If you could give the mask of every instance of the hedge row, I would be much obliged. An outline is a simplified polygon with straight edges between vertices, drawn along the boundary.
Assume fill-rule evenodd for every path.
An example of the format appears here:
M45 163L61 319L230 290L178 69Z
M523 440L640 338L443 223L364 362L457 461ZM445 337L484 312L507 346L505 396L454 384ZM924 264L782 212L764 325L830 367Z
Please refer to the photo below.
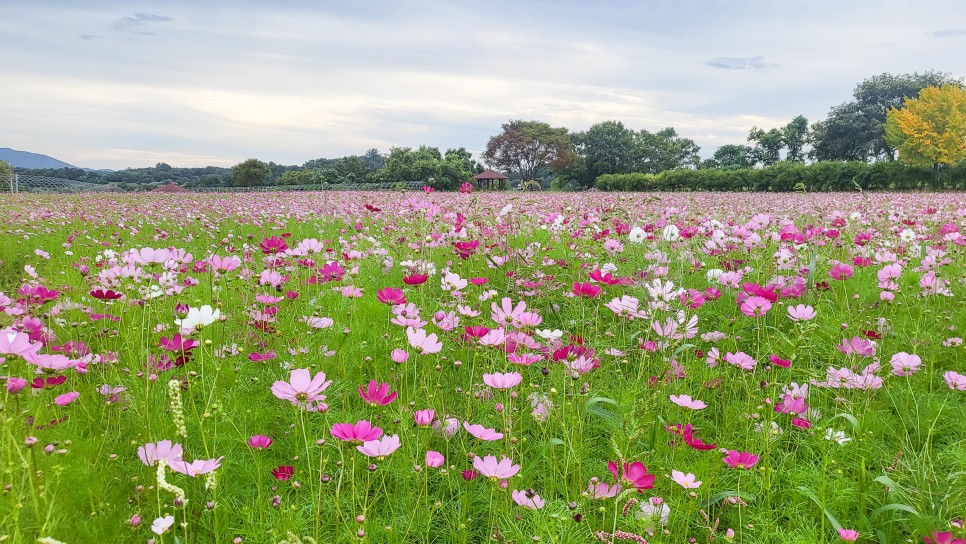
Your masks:
M804 190L811 192L830 191L872 190L966 189L966 160L942 170L937 183L933 170L907 166L895 161L869 164L862 162L838 162L828 161L807 165L792 163L781 163L761 169L735 169L731 170L709 169L678 169L655 174L632 173L628 174L604 174L596 179L595 188L606 191L771 191L778 192Z

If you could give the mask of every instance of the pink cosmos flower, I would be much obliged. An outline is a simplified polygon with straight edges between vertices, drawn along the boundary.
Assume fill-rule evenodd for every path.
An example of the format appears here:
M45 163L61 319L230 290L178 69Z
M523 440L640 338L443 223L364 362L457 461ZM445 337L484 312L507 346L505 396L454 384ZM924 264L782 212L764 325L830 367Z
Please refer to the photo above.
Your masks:
M545 501L537 494L531 490L512 490L511 495L514 502L522 507L535 510L539 510L545 506Z
M926 544L966 544L966 540L959 538L954 538L952 532L946 532L934 531L931 539L928 537L923 537L923 542Z
M948 386L952 390L966 391L966 376L965 376L954 371L948 371L944 373L944 378Z
M394 287L387 287L377 291L377 298L381 303L393 305L406 304L406 297L402 290Z
M736 450L729 450L723 460L730 468L737 468L750 469L756 465L760 457L747 452L739 452Z
M79 397L80 393L78 392L69 392L64 394L57 396L54 401L58 406L66 406L70 404Z
M361 420L354 425L350 423L344 423L334 424L330 430L331 436L347 442L357 442L361 443L376 440L382 436L383 432L381 428L373 426L371 423L365 420Z
M368 384L367 388L364 390L362 384L357 388L361 397L372 406L380 405L382 406L387 405L397 398L398 393L394 391L390 393L390 385L387 383L379 383L372 379Z
M763 316L771 309L772 305L768 299L758 296L752 296L745 299L743 303L739 306L742 313L750 317L759 317Z
M890 360L890 364L892 368L892 373L897 376L908 376L917 372L920 368L922 364L921 358L916 355L904 352L900 352L893 355Z
M471 424L468 422L464 421L463 426L467 432L478 439L486 441L493 441L501 439L505 436L504 435L491 428L487 428L478 424Z
M686 489L695 489L701 486L702 482L700 481L696 481L696 476L690 472L686 474L681 471L676 470L672 470L672 480L681 486Z
M182 460L175 460L170 463L170 467L173 471L193 477L196 477L213 471L219 468L223 457L215 459L201 460L196 460L190 463Z
M363 445L357 446L357 450L369 457L383 458L391 454L399 448L401 444L398 435L394 435L384 437L379 440L365 441Z
M707 407L706 403L700 400L694 399L688 395L670 395L670 400L677 405L686 408L694 410L700 410Z
M867 339L856 336L850 339L844 339L836 346L839 351L846 355L855 354L864 357L871 357L875 355L875 344Z
M248 439L247 444L252 448L258 450L263 450L269 448L273 442L271 438L265 435L253 435Z
M780 367L785 368L790 368L791 364L790 360L783 359L779 357L779 356L775 354L771 354L769 357L769 361L773 364Z
M24 379L19 377L8 377L6 384L7 391L12 394L18 393L25 388L28 382Z
M426 452L425 459L425 463L427 467L434 468L438 468L442 466L445 462L445 457L439 452L431 450Z
M859 535L858 531L851 529L847 529L841 528L837 530L841 540L845 541L852 542L857 540Z
M808 321L815 318L817 314L813 307L802 304L794 306L788 306L787 311L790 319L795 322L802 321Z
M41 343L32 343L28 334L17 331L11 328L0 329L0 355L14 355L24 357L29 354L35 354L42 347Z
M156 443L147 443L143 446L139 447L137 451L139 457L144 464L148 466L153 466L157 464L158 460L163 459L167 460L169 465L174 461L182 459L182 444L174 444L169 440L162 440Z
M646 465L638 461L629 464L625 462L622 466L623 471L622 476L618 470L617 462L611 461L608 464L608 469L616 480L626 485L638 489L640 493L645 489L652 489L655 478L655 475L647 473Z
M410 357L409 353L402 349L396 348L391 353L391 360L398 364L405 363Z
M478 456L474 458L473 464L474 468L480 474L487 477L497 479L507 479L517 474L521 470L521 465L514 465L511 459L504 457L498 462L495 456L489 455L482 458Z
M509 389L519 385L522 381L522 375L516 372L511 372L509 373L503 373L483 374L483 382L487 385L496 389Z
M617 495L622 490L622 486L616 483L611 485L604 482L600 482L596 478L592 478L588 485L587 493L590 499L598 499L611 498Z
M23 354L25 360L30 363L43 370L56 371L60 371L76 367L82 361L70 359L66 356L58 354L41 354L34 351L30 351Z
M407 337L411 346L423 355L438 353L442 350L442 344L438 339L437 334L429 334L422 328L417 329L412 327L407 327Z
M590 283L574 282L572 288L572 292L574 295L589 298L597 298L602 292L601 288L597 285Z
M255 352L250 353L248 357L251 362L259 362L276 359L276 353L272 350L262 353Z
M852 266L847 264L841 263L833 265L830 271L830 275L833 279L838 280L845 280L853 277L854 274L854 270Z
M326 381L326 376L324 372L317 373L312 377L309 369L293 369L290 374L290 382L275 381L271 389L274 395L278 398L289 401L295 406L306 406L312 402L325 400L326 396L321 394L333 381Z
M730 352L725 355L724 359L726 362L744 370L753 370L757 363L752 357L743 352L731 353Z
M160 536L167 532L174 524L175 520L174 516L170 515L157 518L152 522L151 529L154 533Z
M433 420L435 415L435 411L431 409L426 409L424 410L419 410L414 412L414 418L417 425L422 426L430 425Z

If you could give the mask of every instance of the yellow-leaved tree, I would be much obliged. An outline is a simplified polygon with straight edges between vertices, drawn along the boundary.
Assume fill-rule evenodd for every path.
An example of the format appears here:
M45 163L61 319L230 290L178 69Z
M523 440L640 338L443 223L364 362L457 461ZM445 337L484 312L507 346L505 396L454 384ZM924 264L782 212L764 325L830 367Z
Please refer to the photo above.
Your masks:
M966 159L966 90L954 85L944 85L940 87L926 87L921 90L918 98L906 98L902 109L889 109L885 129L887 142L898 150L900 160L913 166L932 167L935 175L934 181L937 185L941 168Z

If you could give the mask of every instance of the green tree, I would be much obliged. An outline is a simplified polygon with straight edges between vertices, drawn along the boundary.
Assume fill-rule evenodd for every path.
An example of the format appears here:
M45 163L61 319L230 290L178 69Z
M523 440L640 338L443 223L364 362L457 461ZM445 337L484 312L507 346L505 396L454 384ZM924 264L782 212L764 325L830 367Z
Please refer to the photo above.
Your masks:
M785 160L791 162L804 163L805 159L804 147L808 140L808 121L804 116L799 115L782 128L783 139L786 150Z
M743 145L738 145L729 144L720 147L716 150L711 159L709 159L702 165L707 168L716 168L724 170L746 169L754 167L753 151L751 147Z
M348 156L337 160L334 164L333 168L340 181L346 183L363 183L369 180L371 172L362 156Z
M884 127L889 109L901 109L905 98L916 98L923 88L948 84L962 85L962 79L954 78L949 74L933 71L922 73L895 75L884 73L865 80L857 85L853 92L853 99L832 108L826 119L812 125L811 149L809 156L816 160L857 160L866 161L874 159L894 160L896 149L886 140Z
M249 159L236 165L232 169L232 181L234 186L239 187L261 186L271 178L271 171L268 164L256 159Z
M604 121L591 126L587 131L575 133L572 138L576 151L582 159L573 164L567 173L575 179L581 187L591 187L597 177L604 174L616 174L633 172L641 155L636 133L632 130L627 128L619 121Z
M687 138L679 137L673 127L667 127L653 134L643 129L636 136L636 153L634 171L648 173L656 173L679 168L697 168L700 164L699 148L694 141Z
M283 173L276 181L276 185L315 185L321 183L321 171L314 169L299 169L297 170L289 170Z
M785 145L783 131L778 129L772 129L765 131L757 127L751 127L747 141L756 143L751 153L751 157L754 163L760 163L764 166L769 166L775 164L781 160L781 151Z
M512 120L502 126L503 130L501 134L491 137L483 154L483 159L493 167L506 171L515 171L526 181L536 179L541 170L548 168L553 171L562 171L577 160L568 130L563 127L555 128L544 122L533 121Z
M921 90L918 98L905 98L903 109L891 108L887 114L885 129L887 142L898 150L900 160L912 166L933 168L937 185L940 168L966 159L966 90L953 85L945 85L941 87L928 87Z

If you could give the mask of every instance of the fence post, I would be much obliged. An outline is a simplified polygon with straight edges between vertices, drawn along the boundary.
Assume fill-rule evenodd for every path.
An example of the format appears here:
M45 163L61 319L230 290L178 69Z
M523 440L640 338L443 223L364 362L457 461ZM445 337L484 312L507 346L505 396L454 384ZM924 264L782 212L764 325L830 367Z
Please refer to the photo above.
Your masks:
M16 173L14 173L11 180L11 193L15 193L19 192L19 175Z

